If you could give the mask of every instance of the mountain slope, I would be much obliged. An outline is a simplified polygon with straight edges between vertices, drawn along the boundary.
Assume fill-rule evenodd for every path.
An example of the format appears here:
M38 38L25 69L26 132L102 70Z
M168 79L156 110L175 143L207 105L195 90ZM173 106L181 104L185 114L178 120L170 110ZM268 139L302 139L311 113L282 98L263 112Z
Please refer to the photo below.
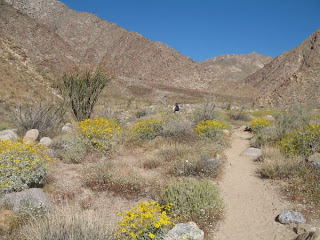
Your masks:
M261 55L253 52L249 54L242 54L238 55L234 54L223 55L203 61L199 63L202 66L211 70L219 75L221 79L224 79L230 81L237 81L245 78L252 74L263 67L272 60L272 57Z
M256 96L261 104L282 105L286 105L302 103L320 103L320 28L317 31L295 48L280 55L274 59L268 64L244 80L244 83L252 86L260 91L260 96Z

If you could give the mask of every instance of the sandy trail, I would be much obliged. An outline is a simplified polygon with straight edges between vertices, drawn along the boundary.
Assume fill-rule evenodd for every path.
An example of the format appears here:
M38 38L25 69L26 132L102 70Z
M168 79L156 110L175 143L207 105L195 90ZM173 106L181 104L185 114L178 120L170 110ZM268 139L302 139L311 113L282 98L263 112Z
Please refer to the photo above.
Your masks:
M261 179L256 175L257 165L252 157L241 156L242 152L249 147L249 133L237 130L232 136L231 148L226 150L226 154L227 158L225 174L222 180L219 184L222 196L226 205L225 210L225 218L218 227L213 239L224 240L237 240L241 239L252 240L290 240L296 236L291 228L276 222L275 218L282 210L290 208L290 203L281 197L275 187L271 185L269 181Z

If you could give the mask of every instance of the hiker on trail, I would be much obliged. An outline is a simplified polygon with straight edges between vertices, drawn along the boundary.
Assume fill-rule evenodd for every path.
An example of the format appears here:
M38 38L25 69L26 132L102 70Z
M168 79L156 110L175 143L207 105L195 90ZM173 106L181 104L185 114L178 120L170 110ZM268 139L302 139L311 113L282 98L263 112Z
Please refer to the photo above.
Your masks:
M176 103L173 108L173 111L174 113L179 112L180 108L178 104L179 103Z

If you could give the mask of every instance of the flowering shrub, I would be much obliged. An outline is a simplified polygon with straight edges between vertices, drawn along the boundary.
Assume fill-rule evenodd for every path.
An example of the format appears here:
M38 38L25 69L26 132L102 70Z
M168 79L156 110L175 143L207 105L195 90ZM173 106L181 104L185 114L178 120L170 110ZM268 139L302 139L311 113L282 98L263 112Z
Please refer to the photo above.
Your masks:
M110 149L111 143L111 139L120 134L121 129L120 127L115 121L111 120L104 120L106 119L99 117L101 118L86 119L80 122L79 125L80 132L91 141L93 145L104 151L106 151Z
M189 179L181 182L177 182L167 185L163 190L161 195L162 197L162 202L165 204L169 203L173 203L172 214L176 214L183 221L193 221L197 223L200 227L204 229L208 228L213 225L215 221L221 217L221 213L223 208L223 203L221 198L220 198L218 189L214 185L208 181L198 181Z
M288 155L296 155L309 156L316 152L320 152L320 124L311 124L301 128L300 128L288 134L277 143L277 144L280 148L282 152L286 153Z
M0 143L0 193L6 193L16 191L20 191L27 188L43 184L47 174L46 162L51 159L45 154L45 150L42 145L29 142L24 142L21 140L17 141L9 140L2 140Z
M148 202L140 202L137 206L133 206L132 210L123 212L118 214L124 218L118 223L119 227L118 234L119 239L137 239L141 240L160 239L164 232L165 226L173 225L171 217L167 216L167 212L171 210L172 204L169 204L161 206L153 201Z
M194 130L201 136L204 136L209 138L213 138L222 133L222 130L227 128L226 124L222 122L218 121L208 120L204 120L197 124Z
M161 132L163 128L163 120L155 119L140 119L142 120L138 120L131 129L131 133L132 132L137 135L140 139L153 139L161 134Z
M270 125L270 122L269 121L259 117L256 117L252 119L249 123L249 125L252 131L256 133L260 131L262 129Z

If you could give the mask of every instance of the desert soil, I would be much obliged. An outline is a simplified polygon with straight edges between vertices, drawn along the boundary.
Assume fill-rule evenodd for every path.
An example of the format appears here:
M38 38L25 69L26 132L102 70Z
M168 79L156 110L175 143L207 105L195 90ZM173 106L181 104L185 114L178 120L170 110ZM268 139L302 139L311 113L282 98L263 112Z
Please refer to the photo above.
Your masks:
M216 231L214 239L223 240L237 240L241 239L252 240L291 240L296 236L291 227L283 225L275 221L276 216L282 211L286 209L290 209L291 204L279 193L279 189L268 180L262 179L257 175L258 164L253 157L242 156L241 153L249 147L249 143L250 133L236 130L232 135L231 147L225 151L227 158L225 174L219 183L219 187L226 206L225 209L225 219L221 221Z

